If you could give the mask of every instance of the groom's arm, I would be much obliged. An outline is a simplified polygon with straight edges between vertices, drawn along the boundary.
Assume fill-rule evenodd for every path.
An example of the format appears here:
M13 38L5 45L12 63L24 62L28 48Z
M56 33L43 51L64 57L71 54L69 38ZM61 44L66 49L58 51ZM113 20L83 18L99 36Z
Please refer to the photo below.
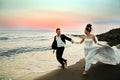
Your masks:
M63 34L64 38L67 40L73 42L71 43L75 42L70 38Z

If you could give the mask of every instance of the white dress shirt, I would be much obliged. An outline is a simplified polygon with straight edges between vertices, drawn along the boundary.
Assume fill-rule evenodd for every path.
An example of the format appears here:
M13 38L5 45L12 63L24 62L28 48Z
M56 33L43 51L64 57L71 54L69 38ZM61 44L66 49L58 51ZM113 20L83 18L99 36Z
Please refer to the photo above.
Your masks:
M65 47L65 43L62 41L60 36L56 36L57 46L58 47Z

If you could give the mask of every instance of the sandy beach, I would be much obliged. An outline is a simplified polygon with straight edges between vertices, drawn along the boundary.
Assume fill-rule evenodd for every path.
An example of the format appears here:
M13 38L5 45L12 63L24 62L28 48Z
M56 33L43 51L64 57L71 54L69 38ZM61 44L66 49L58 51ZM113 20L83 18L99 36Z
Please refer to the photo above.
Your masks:
M95 65L93 65L89 71L87 76L83 76L82 74L84 61L83 59L81 60L75 64L70 66L69 67L68 69L64 70L55 70L43 76L40 76L34 79L35 80L120 80L119 73L120 75L120 65L115 66L107 65L102 63L98 63Z
M82 76L82 74L84 63L84 51L83 46L85 45L72 44L68 44L71 46L67 48L66 47L63 57L66 58L68 61L68 69L63 70L59 68L60 64L57 61L55 56L57 56L51 52L53 51L48 51L36 52L16 54L11 56L11 57L4 56L0 56L0 80L118 80L120 79L120 77L118 77L118 74L120 74L119 68L120 70L120 65L115 66L111 66L100 63L97 64L92 67L89 72L87 77ZM114 76L109 77L111 78L105 78L105 75L107 75L106 77L109 75L107 74L114 75ZM105 71L107 72L102 72ZM100 78L98 77L102 77ZM102 78L103 77L103 79Z
M53 70L59 69L60 64L58 63L56 59L56 55L52 53L52 50L47 50L49 51L42 51L30 52L22 53L9 56L11 57L5 56L0 56L0 80L27 80L33 80L31 77L31 79L28 77L26 76L29 76L31 74L36 75L37 77L37 75L41 76L46 74ZM68 59L68 66L69 66L76 63L78 61L84 57L83 50L82 46L84 45L73 44L69 44L73 46L66 48L63 56ZM24 77L25 77L29 78L28 79L24 79ZM34 78L36 77L34 76L33 76Z

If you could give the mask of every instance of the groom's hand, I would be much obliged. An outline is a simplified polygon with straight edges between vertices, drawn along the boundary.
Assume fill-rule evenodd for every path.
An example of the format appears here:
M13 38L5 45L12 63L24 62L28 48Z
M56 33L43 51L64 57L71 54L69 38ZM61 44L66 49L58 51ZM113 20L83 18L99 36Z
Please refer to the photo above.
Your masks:
M53 50L53 55L55 52L55 50Z

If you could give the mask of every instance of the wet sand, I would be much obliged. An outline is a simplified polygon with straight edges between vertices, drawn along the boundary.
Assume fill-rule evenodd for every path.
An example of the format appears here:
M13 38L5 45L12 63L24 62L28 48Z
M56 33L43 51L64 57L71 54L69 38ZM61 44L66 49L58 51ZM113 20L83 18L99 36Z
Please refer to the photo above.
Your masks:
M39 76L39 74L31 74L23 78L19 79L20 80L120 80L120 75L119 77L120 73L120 64L115 66L109 65L104 64L99 62L97 64L93 65L92 66L90 70L88 72L87 76L83 76L82 74L84 67L84 62L85 62L83 58L82 60L81 60L75 64L68 67L68 69L57 69L50 72L42 76Z

